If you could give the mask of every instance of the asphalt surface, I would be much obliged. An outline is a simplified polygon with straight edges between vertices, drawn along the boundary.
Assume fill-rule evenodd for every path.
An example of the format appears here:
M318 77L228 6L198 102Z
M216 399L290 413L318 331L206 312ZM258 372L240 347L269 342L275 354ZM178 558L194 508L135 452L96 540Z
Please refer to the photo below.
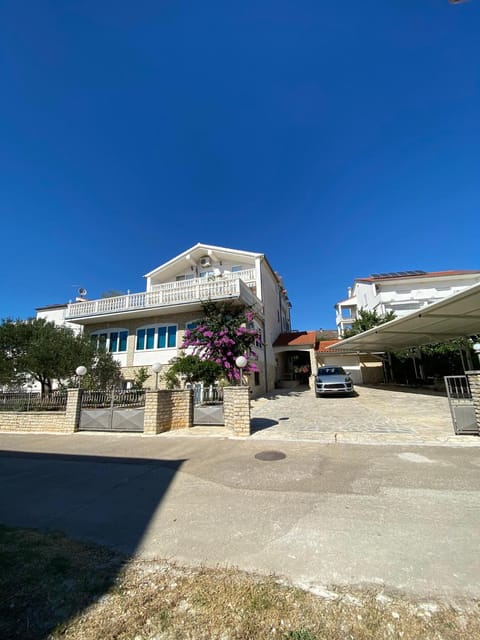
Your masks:
M480 447L374 446L284 441L236 440L212 437L174 437L130 435L77 434L69 436L0 434L0 522L13 526L60 530L73 537L94 541L143 558L169 558L186 564L227 565L262 573L274 573L295 584L320 593L330 585L375 585L386 590L400 590L420 598L480 598ZM262 460L255 456L266 451L283 453L282 459Z

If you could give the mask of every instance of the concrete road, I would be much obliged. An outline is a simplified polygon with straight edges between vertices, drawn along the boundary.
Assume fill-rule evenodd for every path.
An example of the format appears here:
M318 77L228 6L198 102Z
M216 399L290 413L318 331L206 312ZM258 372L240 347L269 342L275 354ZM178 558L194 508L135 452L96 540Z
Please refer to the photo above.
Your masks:
M218 438L80 434L65 436L1 434L0 439L0 521L8 525L61 530L74 537L96 541L128 553L150 558L170 558L186 564L233 565L246 570L278 574L298 585L315 590L332 584L345 585L372 584L401 590L419 597L480 598L480 448L445 447L326 445L304 442L244 441ZM266 451L277 451L284 455L281 459L266 461L254 457Z

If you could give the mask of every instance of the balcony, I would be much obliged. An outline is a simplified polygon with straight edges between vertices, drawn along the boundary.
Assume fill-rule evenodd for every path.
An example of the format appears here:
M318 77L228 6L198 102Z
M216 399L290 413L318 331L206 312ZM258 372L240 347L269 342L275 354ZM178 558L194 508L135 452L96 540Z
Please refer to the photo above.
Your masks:
M242 279L235 274L227 276L213 276L209 278L199 278L176 282L170 282L153 286L151 291L69 304L66 311L66 320L83 324L94 323L106 318L112 320L164 314L172 314L178 312L200 310L202 302L209 300L214 301L238 301L243 304L254 307L257 313L263 314L263 307L262 303Z

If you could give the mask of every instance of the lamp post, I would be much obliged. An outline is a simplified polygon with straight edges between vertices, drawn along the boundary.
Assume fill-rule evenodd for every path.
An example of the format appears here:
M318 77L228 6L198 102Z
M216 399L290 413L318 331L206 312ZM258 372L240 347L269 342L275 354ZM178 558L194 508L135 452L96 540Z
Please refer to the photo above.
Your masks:
M75 372L78 377L78 388L80 389L81 384L81 380L84 375L86 375L87 371L87 369L85 366L81 365L77 367Z
M244 368L247 364L247 360L245 356L241 355L236 358L235 363L238 368L240 372L240 386L242 386L243 382L243 370Z
M156 377L155 380L155 390L158 390L158 376L162 366L160 363L156 362L152 365L152 369L154 372Z

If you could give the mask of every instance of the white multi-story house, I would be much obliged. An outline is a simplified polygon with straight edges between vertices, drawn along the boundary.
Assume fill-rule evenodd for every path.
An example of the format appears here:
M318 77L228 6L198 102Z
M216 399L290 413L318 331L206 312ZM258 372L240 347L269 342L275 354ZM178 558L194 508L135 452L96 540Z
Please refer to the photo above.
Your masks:
M472 270L434 272L414 271L373 274L368 277L356 279L352 287L348 287L348 298L335 304L337 329L339 337L343 337L345 330L350 329L360 310L376 311L378 315L383 316L391 311L398 317L404 316L416 310L455 294L475 284L480 282L480 271Z
M231 249L199 243L146 274L146 288L143 292L98 299L72 302L62 312L64 322L82 326L84 331L108 349L121 364L125 379L133 379L136 370L158 363L165 367L180 352L184 331L194 326L201 318L203 301L221 301L229 301L251 307L255 310L255 322L261 333L263 345L257 349L259 373L253 375L250 381L255 396L275 388L275 358L272 346L279 334L290 330L290 304L281 277L273 270L264 254ZM54 310L44 307L36 311L39 317L48 317Z

